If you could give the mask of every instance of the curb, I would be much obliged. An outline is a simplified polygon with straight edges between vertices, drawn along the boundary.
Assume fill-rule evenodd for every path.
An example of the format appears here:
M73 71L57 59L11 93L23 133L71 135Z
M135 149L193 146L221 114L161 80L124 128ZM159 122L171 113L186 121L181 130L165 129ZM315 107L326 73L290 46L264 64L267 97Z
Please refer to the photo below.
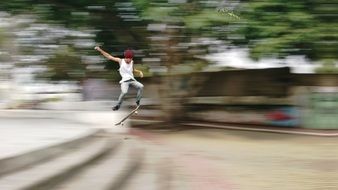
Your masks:
M190 122L188 123L181 123L182 125L200 127L218 128L221 129L240 130L247 131L264 132L275 133L284 134L303 135L313 136L326 137L338 137L338 133L327 133L323 132L305 131L299 131L287 129L278 129L270 128L272 129L257 127L252 127L234 126L230 126L223 124L203 123L196 123Z
M271 127L268 126L264 127L257 125L251 124L249 125L241 123L236 124L226 123L220 123L201 121L202 122L196 121L190 121L192 122L187 122L179 123L186 126L200 127L213 128L223 129L234 130L250 131L261 132L277 133L282 134L305 135L309 136L330 137L338 137L338 132L326 132L318 130L319 131L308 129L302 129L300 128L297 130L298 129L281 128L271 126ZM160 117L143 117L137 116L139 117L132 118L131 121L132 124L135 123L135 125L145 125L150 124L159 123L163 122Z

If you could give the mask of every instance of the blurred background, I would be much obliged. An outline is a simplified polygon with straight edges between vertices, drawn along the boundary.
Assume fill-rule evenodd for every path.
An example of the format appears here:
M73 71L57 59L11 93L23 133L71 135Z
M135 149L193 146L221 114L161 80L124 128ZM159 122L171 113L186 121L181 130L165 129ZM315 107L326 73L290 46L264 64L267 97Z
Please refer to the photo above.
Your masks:
M81 0L71 1L53 0L43 1L21 0L2 0L0 6L0 107L4 109L22 108L51 109L50 105L64 102L95 101L115 101L119 94L118 82L120 77L117 71L119 65L111 63L92 49L97 44L113 55L121 57L124 50L128 48L134 49L136 68L144 72L146 77L139 80L145 84L144 108L164 110L167 122L190 118L208 118L213 121L220 119L224 122L245 122L266 123L287 126L300 126L320 128L337 128L337 122L337 57L338 53L337 42L337 3L323 0L315 1L298 0L286 3L280 0L240 1L235 0L205 1L172 0L166 1L133 0L129 1L89 1ZM303 117L310 118L310 122L299 119ZM131 91L131 98L135 92Z
M246 189L250 190L275 189L327 189L337 189L338 164L337 159L338 102L338 2L325 0L151 0L0 0L0 131L2 142L0 146L0 189L179 189ZM146 74L144 78L135 77L145 86L140 112L129 119L131 128L112 128L114 122L125 115L135 103L136 90L131 87L120 112L110 111L120 93L118 65L106 59L93 48L97 45L112 55L122 58L125 48L133 49L135 68ZM102 132L102 128L113 133Z

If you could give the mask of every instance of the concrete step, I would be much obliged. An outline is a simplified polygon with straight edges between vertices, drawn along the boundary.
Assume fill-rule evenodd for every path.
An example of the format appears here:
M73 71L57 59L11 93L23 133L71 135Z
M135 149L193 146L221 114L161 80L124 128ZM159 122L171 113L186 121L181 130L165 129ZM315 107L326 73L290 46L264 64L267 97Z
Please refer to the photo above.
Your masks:
M26 152L25 152L0 159L0 177L30 167L34 166L36 164L40 164L61 155L73 150L74 149L85 145L91 142L95 139L97 135L103 133L103 130L97 129L89 130L87 132L82 134L73 139L63 142L56 144L52 144L49 146Z
M90 143L80 148L73 148L70 153L60 156L48 161L34 166L18 172L13 173L9 175L3 176L0 180L0 189L12 190L16 190L23 189L28 190L49 189L64 180L78 172L90 163L97 161L107 155L112 148L116 148L119 144L117 139L107 138L109 137L98 136Z
M79 189L84 190L103 190L107 189L111 190L120 189L128 183L130 178L134 175L141 166L143 161L144 151L138 147L136 143L131 140L127 139L128 140L123 140L122 145L117 149L115 153L108 156L105 159L98 163L89 167L84 171L78 175L66 182L59 185L54 189L61 190L75 190Z

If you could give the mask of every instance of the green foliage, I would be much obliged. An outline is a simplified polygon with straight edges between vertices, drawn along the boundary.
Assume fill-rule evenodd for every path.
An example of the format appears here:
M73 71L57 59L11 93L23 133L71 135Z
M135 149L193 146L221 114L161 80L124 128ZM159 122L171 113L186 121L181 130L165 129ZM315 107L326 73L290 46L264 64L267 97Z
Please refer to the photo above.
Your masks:
M117 9L117 3L129 3L125 1L97 0L76 0L72 1L66 0L1 0L0 5L0 11L5 11L11 14L31 14L37 17L36 23L44 23L52 25L59 25L66 28L84 32L89 31L96 31L95 37L78 37L82 39L93 38L99 44L103 46L109 52L123 52L125 48L142 49L147 48L146 35L140 25L144 26L142 22L125 22L119 16L120 12ZM44 73L42 77L55 80L67 79L72 80L80 80L84 72L86 72L86 76L96 78L106 78L110 80L117 80L121 77L118 74L116 66L112 66L108 61L104 62L101 66L106 66L106 72L91 71L81 67L76 67L81 60L78 56L93 55L100 55L93 48L87 49L74 45L71 37L66 37L70 39L62 39L55 41L53 45L59 45L66 44L72 47L72 53L62 52L64 53L55 52L55 56L46 62L49 69L49 73ZM19 47L20 53L27 55L36 55L37 51L33 48L29 47Z
M317 68L316 71L318 73L333 74L338 74L338 69L337 64L336 66L334 60L328 59L323 61L324 63L321 67Z
M159 35L168 36L169 38L166 42L166 47L169 46L172 48L162 48L164 49L153 48L152 51L159 51L166 52L169 58L166 64L170 69L171 65L182 64L187 66L192 62L198 62L197 56L199 56L208 52L208 45L186 46L181 44L187 44L199 38L206 37L224 39L227 35L222 29L230 23L240 18L232 12L225 9L216 9L222 1L219 1L211 6L208 2L198 1L167 1L159 0L155 1L147 0L132 0L138 9L143 19L150 23L161 23L167 26L166 28L154 36ZM206 66L207 62L203 62L204 66ZM202 70L203 67L196 67ZM155 33L150 33L147 35L152 35Z
M74 53L74 51L69 48L64 48L66 49L60 49L57 53L56 51L55 55L46 61L48 71L49 72L45 73L44 77L47 77L52 80L68 80L81 81L85 76L85 66L82 62L81 58L79 56Z
M232 11L225 7L221 8L220 7L217 11L220 13L224 13L223 14L228 16L230 18L236 19L240 19L240 17Z
M338 25L332 20L338 20L337 14L335 14L338 10L338 3L323 1L310 1L296 0L287 2L282 0L267 0L263 1L258 0L246 1L241 4L241 20L235 24L237 29L232 32L243 35L245 37L234 41L238 45L245 45L250 48L251 56L256 59L264 57L284 57L290 55L305 55L312 60L337 59L338 53L337 38L338 30Z
M88 28L96 30L95 42L104 45L109 52L121 52L126 48L130 47L147 51L160 51L155 47L149 48L149 38L154 33L145 31L148 23L162 23L179 27L172 35L179 36L164 46L177 46L201 37L211 37L232 43L238 46L244 46L249 48L251 57L255 59L266 57L277 57L281 58L291 55L305 55L312 60L337 60L338 54L338 6L338 2L325 0L308 1L300 0L287 1L283 0L244 0L239 2L239 7L227 7L222 0L210 1L184 1L152 0L133 0L127 1L117 0L113 1L107 0L25 0L0 0L0 10L12 13L24 13L35 14L43 22L60 24L66 27L79 29ZM173 53L178 57L175 61L179 63L197 61L194 57L200 53L208 53L208 46L192 47L199 51L190 51L190 47L184 47L178 52ZM122 9L117 8L118 3L126 7L123 8L137 8L134 12L144 20L136 22L126 22L120 17ZM93 55L93 50L81 50L73 49L74 54ZM75 78L69 74L64 73L55 78ZM68 59L57 53L54 61ZM92 73L92 77L101 77L106 75ZM4 37L0 33L0 43L4 42ZM127 10L126 15L132 15ZM89 7L103 7L98 9ZM111 72L116 72L114 67ZM80 61L72 58L73 61ZM228 2L238 2L229 0Z
M6 43L7 40L6 35L3 30L3 29L0 28L0 46L1 46L5 43Z
M233 21L235 17L236 20L240 18L232 12L224 8L220 9L216 9L216 7L211 7L204 4L193 1L184 3L167 3L163 3L163 1L138 0L137 0L132 0L139 9L144 19L151 21L161 22L166 23L170 23L174 22L179 23L183 22L188 29L201 29L201 27L209 27L218 25L223 24L223 25Z
M232 17L228 17L224 15L221 14L213 9L205 9L193 15L186 16L184 19L184 22L186 26L190 29L199 29L217 25L223 25L228 23L232 21L233 19Z

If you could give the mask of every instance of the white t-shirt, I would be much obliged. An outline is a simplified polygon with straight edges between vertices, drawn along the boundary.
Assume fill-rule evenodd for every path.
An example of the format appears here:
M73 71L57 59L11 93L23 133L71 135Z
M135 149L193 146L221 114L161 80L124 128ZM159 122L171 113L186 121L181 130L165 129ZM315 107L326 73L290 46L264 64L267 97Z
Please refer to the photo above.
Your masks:
M133 73L133 61L131 61L128 65L125 61L125 59L121 59L119 71L120 75L121 75L122 79L119 83L121 83L128 80L132 79L135 80Z

